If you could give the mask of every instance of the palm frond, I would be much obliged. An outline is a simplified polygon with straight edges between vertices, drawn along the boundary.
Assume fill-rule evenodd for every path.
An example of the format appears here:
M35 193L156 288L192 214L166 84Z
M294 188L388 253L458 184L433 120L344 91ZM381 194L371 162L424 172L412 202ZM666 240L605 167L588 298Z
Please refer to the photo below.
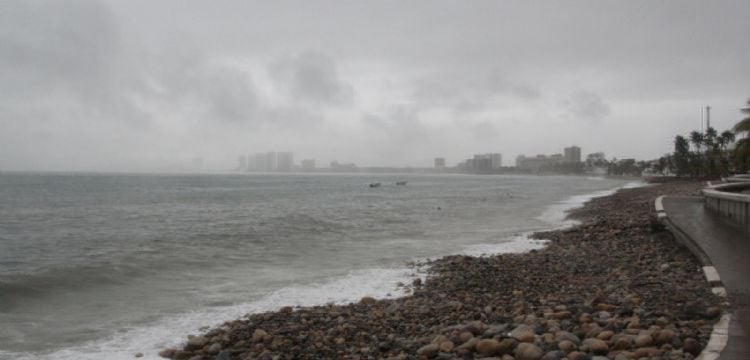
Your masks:
M736 132L750 132L750 117L746 117L746 118L742 120L735 125L733 129Z

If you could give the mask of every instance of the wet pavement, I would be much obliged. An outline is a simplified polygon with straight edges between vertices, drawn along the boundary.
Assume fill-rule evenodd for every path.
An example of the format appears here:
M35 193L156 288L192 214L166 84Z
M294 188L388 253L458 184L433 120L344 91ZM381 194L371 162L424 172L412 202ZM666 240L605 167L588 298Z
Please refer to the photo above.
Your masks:
M716 269L727 292L730 305L731 320L729 326L729 337L726 348L722 351L719 360L750 360L750 234L731 220L704 208L703 197L670 196L663 199L663 206L670 222L703 254L695 254L700 258L707 259Z

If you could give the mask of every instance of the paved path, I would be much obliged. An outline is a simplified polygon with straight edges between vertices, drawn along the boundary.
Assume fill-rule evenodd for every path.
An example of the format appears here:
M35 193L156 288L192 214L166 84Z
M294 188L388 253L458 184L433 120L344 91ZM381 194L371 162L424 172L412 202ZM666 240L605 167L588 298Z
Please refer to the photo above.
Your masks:
M750 235L741 228L725 218L704 208L702 197L670 197L663 198L663 206L669 221L702 251L705 256L716 269L727 292L730 304L731 320L729 326L729 336L727 344L720 356L720 360L750 360Z

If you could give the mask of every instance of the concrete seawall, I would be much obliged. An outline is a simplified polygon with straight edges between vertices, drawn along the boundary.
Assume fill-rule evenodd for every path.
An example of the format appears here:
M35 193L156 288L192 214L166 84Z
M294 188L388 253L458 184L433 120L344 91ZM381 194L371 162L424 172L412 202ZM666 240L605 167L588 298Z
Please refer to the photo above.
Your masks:
M746 231L750 232L750 194L740 193L744 190L750 190L750 181L742 181L711 186L703 190L706 208L719 213L724 216L741 225Z

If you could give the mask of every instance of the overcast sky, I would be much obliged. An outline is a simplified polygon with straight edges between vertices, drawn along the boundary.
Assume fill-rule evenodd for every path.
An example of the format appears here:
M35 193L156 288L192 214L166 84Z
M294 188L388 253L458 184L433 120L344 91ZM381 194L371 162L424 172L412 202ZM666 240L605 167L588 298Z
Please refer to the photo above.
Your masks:
M296 160L313 157L321 167L334 160L366 166L431 166L433 157L443 156L451 166L475 153L501 152L506 165L513 165L516 155L562 152L563 147L577 144L584 154L603 150L608 157L650 159L670 151L673 137L700 127L701 106L712 105L712 125L722 131L741 119L738 110L750 96L750 1L275 1L0 1L0 170L168 171L189 169L192 158L201 157L210 169L226 169L236 166L238 155L267 151L294 151Z

